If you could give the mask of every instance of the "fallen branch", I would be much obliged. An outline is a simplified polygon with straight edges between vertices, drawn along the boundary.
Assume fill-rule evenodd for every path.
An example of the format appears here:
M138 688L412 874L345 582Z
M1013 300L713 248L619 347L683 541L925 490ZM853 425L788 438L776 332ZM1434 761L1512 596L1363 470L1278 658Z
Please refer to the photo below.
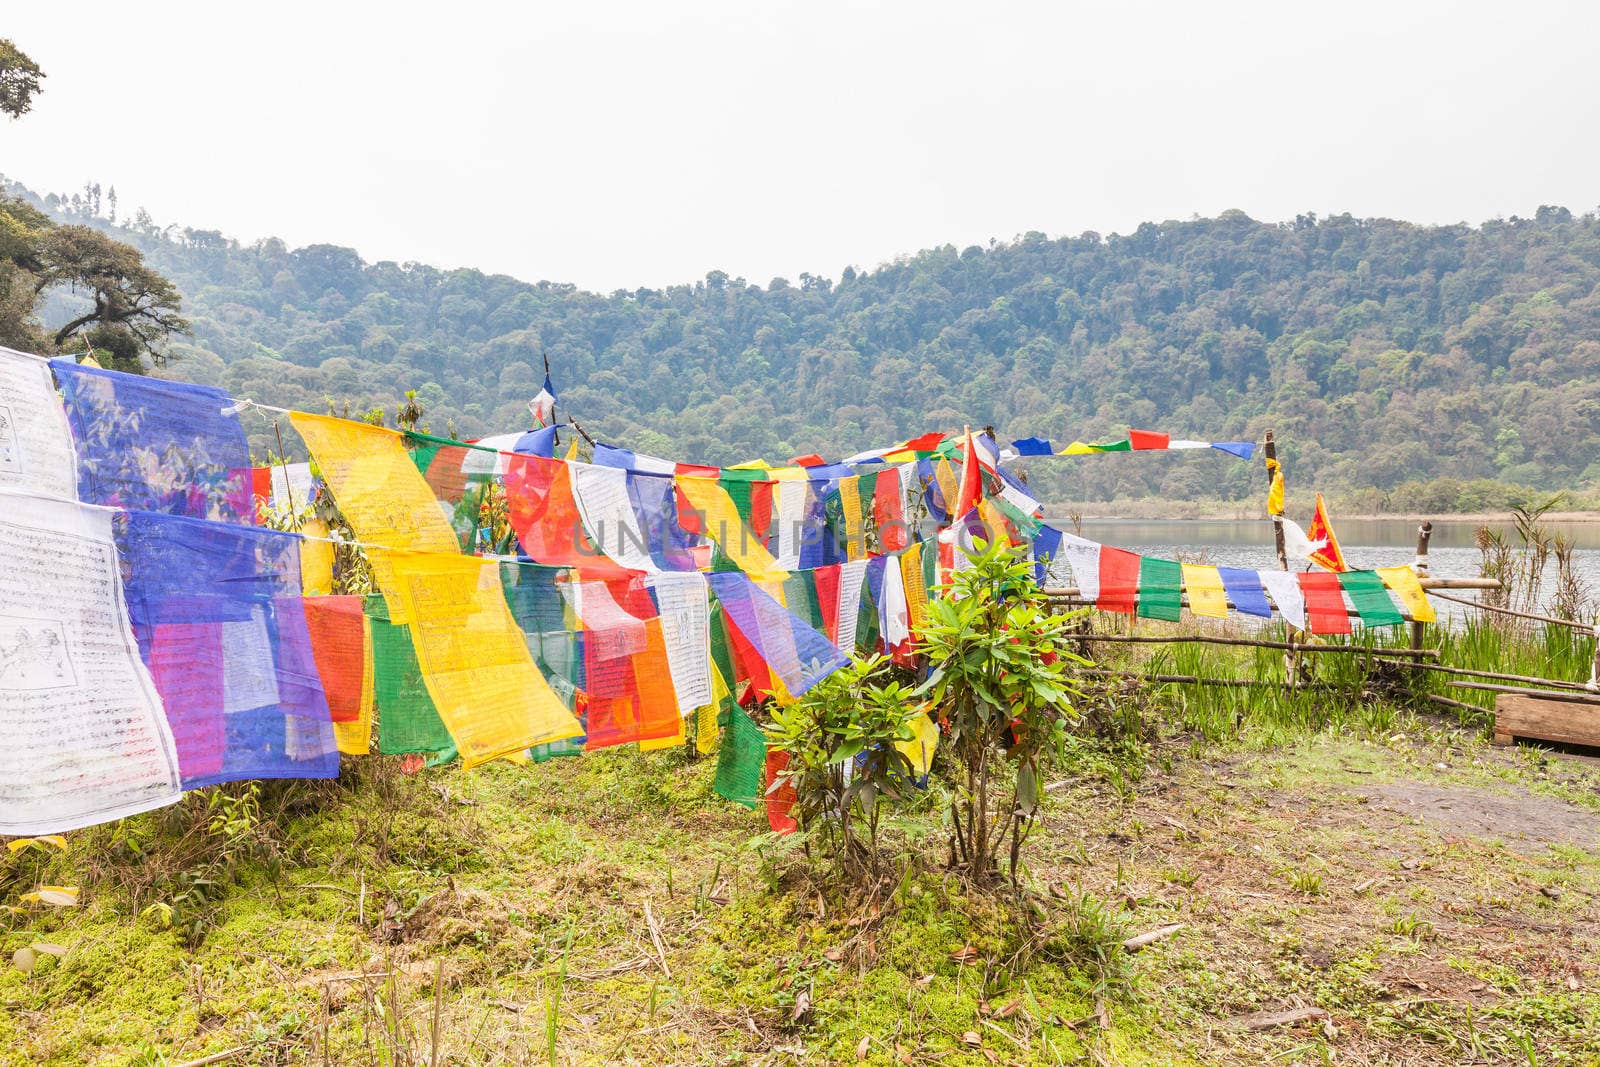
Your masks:
M1128 938L1122 942L1123 949L1130 953L1135 953L1149 945L1174 935L1186 926L1182 923L1174 923Z
M1304 1007L1281 1013L1259 1013L1241 1017L1235 1020L1236 1025L1249 1031L1262 1031L1282 1026L1289 1026L1308 1021L1328 1018L1328 1012L1318 1007Z

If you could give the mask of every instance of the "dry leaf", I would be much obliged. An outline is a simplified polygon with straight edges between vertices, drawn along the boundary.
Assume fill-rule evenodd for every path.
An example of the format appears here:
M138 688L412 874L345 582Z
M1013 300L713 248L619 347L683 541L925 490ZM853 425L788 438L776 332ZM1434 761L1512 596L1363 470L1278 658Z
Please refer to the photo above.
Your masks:
M824 958L832 962L838 962L843 959L844 953L842 949L836 947L828 949L824 953Z
M1001 1008L997 1014L997 1018L1004 1019L1010 1018L1018 1009L1020 1005L1020 1000L1014 998Z
M1575 976L1569 975L1566 979L1566 984L1569 990L1577 991L1581 988L1582 984L1580 980Z
M962 1034L962 1042L969 1046L978 1047L983 1043L981 1037L976 1031L968 1031Z
M967 945L950 954L950 959L959 964L968 964L980 959L980 954L977 948L971 945Z
M797 993L790 1017L790 1023L798 1023L809 1014L811 1007L811 997L807 990L803 989Z
M1096 1001L1095 1016L1101 1030L1110 1030L1112 1026L1110 1011L1108 1002L1103 999Z
M29 947L34 951L38 953L42 953L60 958L67 954L67 948L56 944L41 942L34 942Z
M26 947L18 948L12 955L12 966L24 973L30 973L35 965L37 956L33 949Z
M50 845L64 852L68 849L65 837L61 835L45 835L47 836L18 838L7 843L8 850L14 853L32 845Z
M930 986L934 979L933 974L925 974L914 981L914 985L920 989L925 990Z
M870 1036L863 1036L856 1049L856 1057L858 1061L864 1061L868 1056L871 1040Z
M59 907L73 907L79 904L79 887L46 885L40 887L37 891L21 895L20 899L24 902L33 903L42 903Z

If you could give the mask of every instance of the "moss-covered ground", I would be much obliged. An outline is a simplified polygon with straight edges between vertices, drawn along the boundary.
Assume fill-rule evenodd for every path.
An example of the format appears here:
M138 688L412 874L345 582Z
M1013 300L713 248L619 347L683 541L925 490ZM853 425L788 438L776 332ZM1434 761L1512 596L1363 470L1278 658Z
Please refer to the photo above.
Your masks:
M910 812L890 832L899 852L875 890L848 896L810 876L798 851L764 834L764 819L711 795L712 761L617 751L535 765L399 774L395 761L361 760L345 782L262 787L192 796L179 808L68 836L66 853L32 846L10 858L0 924L0 1062L59 1065L224 1063L391 1064L437 1064L626 1063L1548 1064L1600 1062L1600 765L1578 757L1489 748L1476 734L1400 716L1392 729L1321 732L1204 752L1175 740L1154 745L1139 770L1089 761L1048 788L1043 824L1030 843L1028 923L1016 920L1014 901L974 893L944 872L937 812ZM20 893L39 883L82 885L78 908L20 903ZM1130 955L1121 939L1176 924L1182 928Z

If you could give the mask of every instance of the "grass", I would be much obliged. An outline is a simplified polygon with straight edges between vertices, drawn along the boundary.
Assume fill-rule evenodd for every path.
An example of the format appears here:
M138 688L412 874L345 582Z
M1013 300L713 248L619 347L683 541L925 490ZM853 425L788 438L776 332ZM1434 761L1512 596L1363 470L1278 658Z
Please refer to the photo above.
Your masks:
M82 885L81 907L0 911L0 962L36 943L65 949L0 972L0 1063L175 1065L235 1050L233 1062L280 1064L782 1063L786 1062L1183 1064L1489 1062L1600 1063L1599 770L1577 757L1487 746L1481 722L1431 714L1414 697L1436 678L1371 670L1360 656L1320 656L1312 687L1295 692L1107 685L1085 703L1085 716L1113 740L1083 740L1043 796L1043 821L1025 854L1030 892L1020 918L1011 902L973 893L941 868L941 806L934 799L888 822L895 860L882 883L850 894L814 881L793 841L766 834L764 818L711 796L712 761L621 749L528 767L441 768L407 778L392 759L352 760L339 783L268 783L203 791L173 808L68 836L66 851L30 847L0 862L0 905L41 884ZM1214 677L1283 672L1277 651L1108 646L1109 666ZM1516 650L1471 631L1451 636L1453 656L1509 656ZM1311 1007L1328 1019L1249 1030L1250 1018ZM1175 923L1183 928L1130 956L1123 939Z

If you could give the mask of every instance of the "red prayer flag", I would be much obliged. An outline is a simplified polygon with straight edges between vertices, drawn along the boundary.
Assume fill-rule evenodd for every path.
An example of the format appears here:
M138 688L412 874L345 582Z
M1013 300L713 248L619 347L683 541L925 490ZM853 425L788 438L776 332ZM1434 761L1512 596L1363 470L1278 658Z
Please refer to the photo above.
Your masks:
M1100 548L1099 569L1100 591L1096 606L1100 610L1132 614L1136 611L1141 557L1137 553L1109 546Z
M1132 450L1166 450L1169 446L1170 438L1168 434L1148 431L1131 430L1127 431Z
M362 596L323 596L303 598L308 633L315 663L326 697L332 722L354 722L359 719L364 668L365 634Z
M973 438L970 429L966 435L963 446L963 458L961 479L956 506L950 517L952 522L966 515L980 503L983 493L982 470Z
M1343 595L1342 587L1335 573L1305 572L1296 575L1304 597L1309 629L1312 634L1350 634L1352 630Z
M1326 513L1323 497L1319 492L1316 496L1316 509L1306 537L1312 542L1327 541L1323 548L1312 551L1308 556L1311 561L1331 571L1343 572L1349 569Z
M790 752L768 749L764 770L765 806L771 828L776 834L785 835L795 832L798 828L798 822L791 816L791 810L797 799L797 791L792 782L786 781L780 785L776 785L779 773L786 768L790 758Z
M824 466L826 461L818 454L813 453L807 455L792 457L789 461L790 465L805 467Z
M835 564L813 569L815 591L826 634L830 641L837 645L839 636L838 622L840 565Z
M931 452L936 450L946 436L943 432L930 432L909 440L903 444L902 450L921 452Z
M902 517L902 503L900 493L900 484L897 472L892 469L880 474L875 483L873 510L882 549L887 553L905 548L908 543L908 531Z

